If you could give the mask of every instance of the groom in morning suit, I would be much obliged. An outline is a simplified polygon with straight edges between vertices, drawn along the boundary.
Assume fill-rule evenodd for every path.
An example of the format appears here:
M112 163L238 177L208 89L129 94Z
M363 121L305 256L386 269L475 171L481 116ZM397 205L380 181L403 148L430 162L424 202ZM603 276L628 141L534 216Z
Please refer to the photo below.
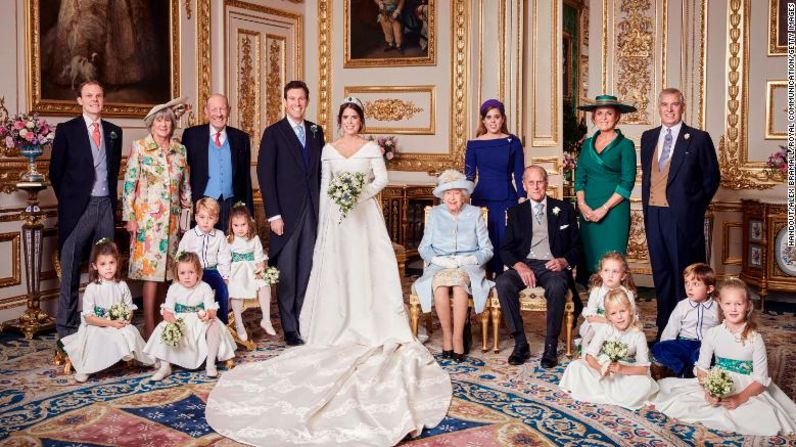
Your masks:
M214 94L209 97L205 106L205 114L209 124L190 127L183 132L182 143L187 148L187 161L190 168L190 182L194 204L203 197L210 197L217 200L222 208L216 227L226 232L230 211L234 202L243 202L253 216L252 186L250 170L251 152L249 135L243 131L227 125L229 116L230 108L226 97L220 94Z
M684 99L681 91L668 87L660 93L658 103L662 126L643 132L641 139L642 186L642 200L646 234L654 284L656 288L658 341L679 299L685 297L683 271L689 265L699 262L706 263L704 224L705 213L719 185L720 173L715 149L709 134L701 130L689 127L682 122Z
M554 368L557 364L557 350L564 312L566 295L571 279L572 266L577 265L581 255L581 243L574 209L571 204L546 196L548 181L546 170L536 164L525 168L522 179L529 200L508 209L505 233L500 248L501 259L509 269L496 278L496 288L505 319L514 338L514 349L507 361L513 365L523 364L531 355L525 332L519 304L519 292L527 287L544 287L547 302L546 335L541 365L545 368Z
M270 224L269 247L270 264L279 268L278 304L286 343L291 346L303 344L300 334L299 318L310 275L318 222L321 166L320 159L322 149L325 143L323 128L303 118L309 98L309 90L303 81L291 81L284 86L284 103L286 117L265 129L260 145L257 174L264 202L266 216Z
M82 115L57 126L51 154L49 177L58 202L58 245L62 272L56 319L56 328L60 339L77 331L80 323L79 301L78 295L81 264L94 242L102 238L114 239L115 214L117 199L117 188L122 148L122 128L100 118L104 103L104 90L97 81L86 81L79 87L77 101L82 106Z

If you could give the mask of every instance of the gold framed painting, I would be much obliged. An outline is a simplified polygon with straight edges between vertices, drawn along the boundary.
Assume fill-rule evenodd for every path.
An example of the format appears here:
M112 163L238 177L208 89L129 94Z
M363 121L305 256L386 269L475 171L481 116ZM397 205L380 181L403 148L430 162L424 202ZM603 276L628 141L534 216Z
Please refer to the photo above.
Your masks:
M416 86L345 86L344 91L345 96L353 95L363 101L366 123L363 133L368 134L377 134L381 133L411 135L434 135L436 131L436 87L432 85L420 85Z
M97 80L104 86L105 94L104 116L131 117L143 117L153 105L165 102L180 95L179 66L180 33L179 28L179 0L130 0L122 2L86 2L79 0L28 0L26 4L26 32L28 91L28 101L32 110L49 115L74 115L81 111L76 103L77 87L86 80Z
M766 126L765 139L770 140L785 140L787 136L787 81L767 81L766 88Z
M786 55L787 51L787 11L788 3L793 3L794 0L770 0L769 7L769 41L768 56Z
M436 0L344 0L344 68L408 66L436 65Z

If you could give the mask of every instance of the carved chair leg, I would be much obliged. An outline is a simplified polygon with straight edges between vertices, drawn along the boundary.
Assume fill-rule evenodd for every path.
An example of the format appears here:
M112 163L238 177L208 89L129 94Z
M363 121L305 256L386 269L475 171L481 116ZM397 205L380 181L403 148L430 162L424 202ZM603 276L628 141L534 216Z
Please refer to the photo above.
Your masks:
M499 342L499 333L501 317L501 308L491 308L491 313L493 329L493 353L500 353Z
M72 367L71 360L68 358L67 357L64 363L63 370L64 375L68 375L71 374Z
M572 358L572 334L574 319L574 312L571 310L567 310L566 313L566 355L568 358Z
M234 369L235 364L233 359L230 359L225 362L226 369L231 370L233 367Z
M412 303L410 306L410 310L411 328L413 336L417 337L418 332L418 328L420 313L419 304Z
M489 307L485 307L481 314L482 341L482 346L481 351L484 352L488 351L488 336L489 322L491 314Z

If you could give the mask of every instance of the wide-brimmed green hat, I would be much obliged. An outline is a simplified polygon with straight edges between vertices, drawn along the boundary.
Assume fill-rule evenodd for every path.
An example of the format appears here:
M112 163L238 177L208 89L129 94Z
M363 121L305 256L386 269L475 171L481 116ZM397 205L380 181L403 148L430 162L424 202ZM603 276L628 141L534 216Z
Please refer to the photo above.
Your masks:
M605 107L612 107L616 109L621 113L629 113L637 111L635 106L630 105L619 102L616 96L608 95L600 95L595 98L593 103L576 107L580 110L589 111L593 111L598 108Z

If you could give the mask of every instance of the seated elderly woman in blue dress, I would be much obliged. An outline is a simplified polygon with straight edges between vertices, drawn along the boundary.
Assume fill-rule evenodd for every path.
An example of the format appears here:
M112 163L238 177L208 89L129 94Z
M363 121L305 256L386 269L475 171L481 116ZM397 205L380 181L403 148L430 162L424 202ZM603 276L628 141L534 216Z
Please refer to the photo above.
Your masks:
M433 301L443 332L443 357L453 359L460 363L463 359L470 340L466 340L465 329L469 314L469 295L472 295L476 314L483 311L488 294L494 283L486 279L484 266L493 257L493 248L480 208L472 206L467 203L475 185L461 173L454 170L447 170L440 175L433 194L442 200L441 204L432 208L418 251L427 265L423 274L414 284L423 312L430 312ZM453 314L451 319L450 292L453 296Z

